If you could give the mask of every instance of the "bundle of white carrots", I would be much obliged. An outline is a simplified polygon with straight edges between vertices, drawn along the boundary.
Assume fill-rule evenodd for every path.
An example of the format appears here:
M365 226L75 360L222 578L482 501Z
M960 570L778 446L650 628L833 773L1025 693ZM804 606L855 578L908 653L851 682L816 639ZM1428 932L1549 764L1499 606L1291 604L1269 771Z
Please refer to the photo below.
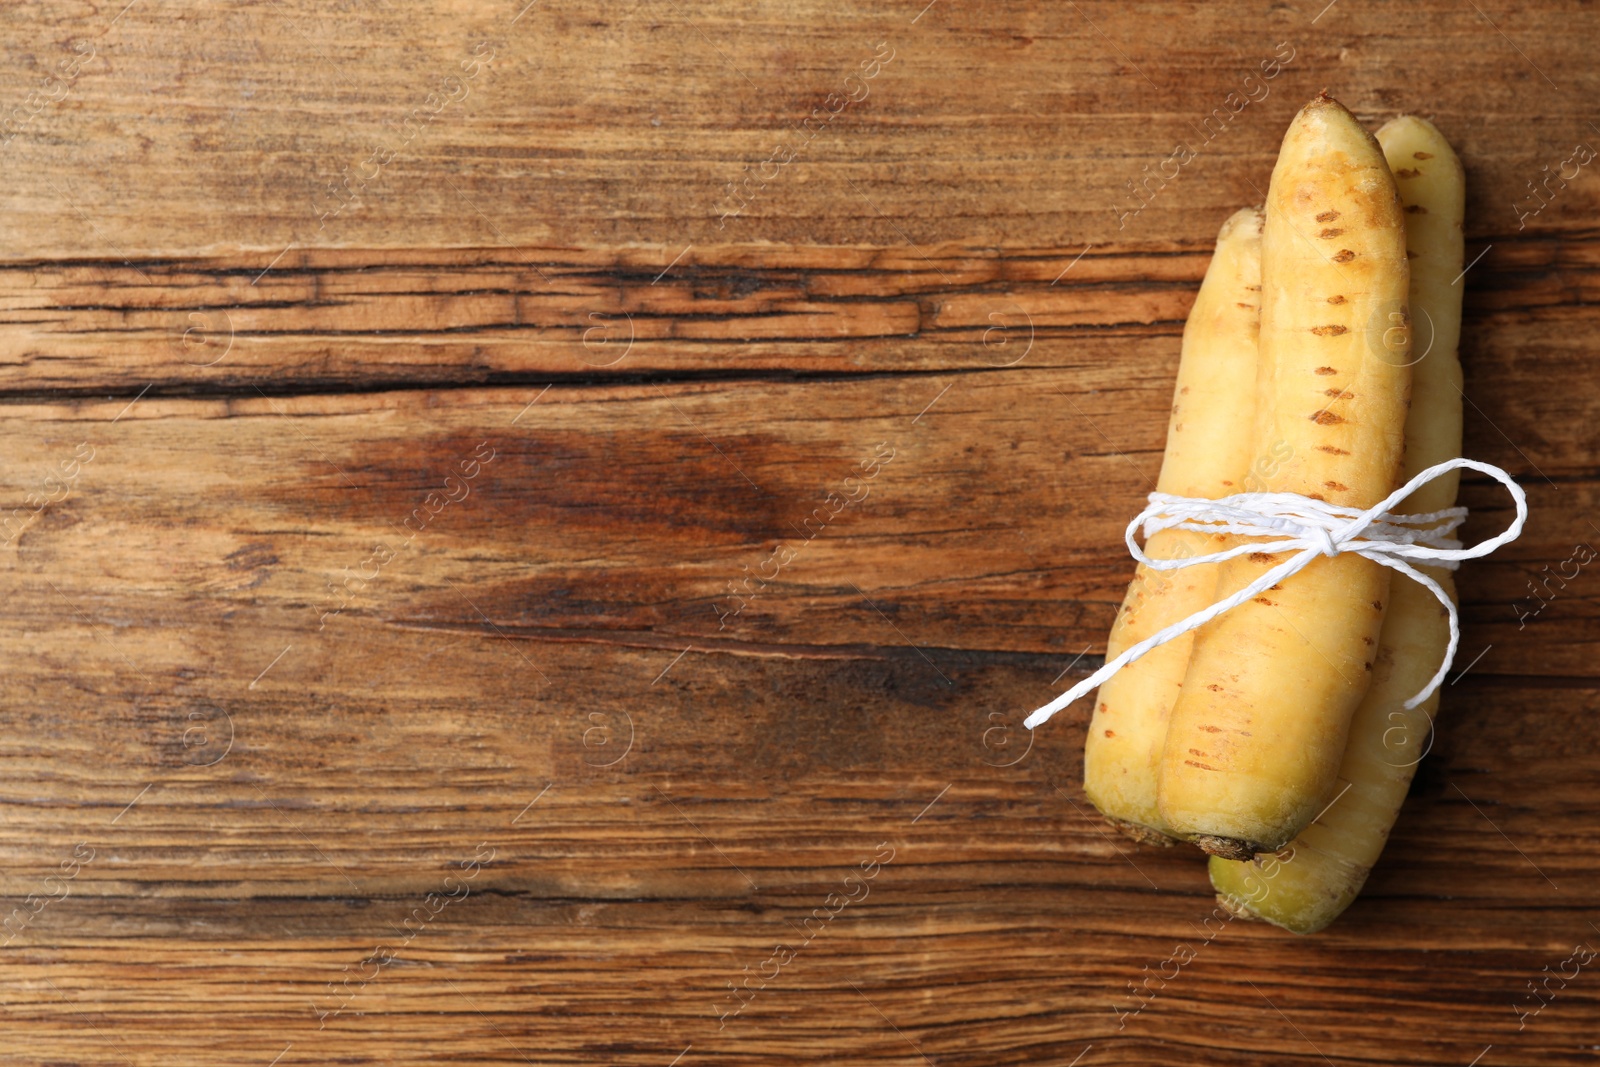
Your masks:
M1324 93L1297 114L1282 144L1263 209L1244 209L1226 221L1186 328L1158 491L1210 499L1246 492L1283 492L1362 509L1374 507L1418 472L1461 454L1459 340L1464 182L1460 161L1436 128L1418 117L1397 118L1371 136L1345 108ZM1086 795L1109 820L1142 841L1191 840L1211 855L1210 877L1221 898L1234 911L1305 934L1324 928L1354 900L1386 840L1430 731L1438 694L1411 711L1403 706L1437 670L1449 638L1447 615L1428 589L1359 554L1323 556L1261 595L1135 660L1100 687L1084 754ZM1284 554L1250 553L1222 563L1159 571L1140 566L1108 639L1108 658L1244 586L1282 561ZM1151 559L1205 555L1239 542L1230 535L1162 529L1145 544ZM1422 485L1406 500L1409 513L1439 511L1455 504L1455 472ZM1420 567L1454 598L1450 572ZM1412 351L1412 321L1419 323L1419 351Z

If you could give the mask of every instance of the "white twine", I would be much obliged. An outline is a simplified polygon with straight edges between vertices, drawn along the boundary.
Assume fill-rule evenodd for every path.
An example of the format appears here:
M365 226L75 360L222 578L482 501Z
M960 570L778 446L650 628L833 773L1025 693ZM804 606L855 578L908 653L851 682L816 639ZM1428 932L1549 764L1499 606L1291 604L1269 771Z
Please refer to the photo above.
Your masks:
M1484 556L1520 536L1527 516L1526 495L1506 471L1488 464L1457 457L1424 470L1377 505L1363 511L1291 493L1243 493L1215 500L1150 493L1148 506L1129 524L1124 538L1134 559L1152 569L1165 570L1222 562L1249 553L1296 553L1235 593L1132 646L1059 697L1034 711L1023 723L1032 730L1154 648L1198 628L1305 568L1316 557L1351 552L1398 571L1429 589L1448 612L1450 638L1441 664L1428 684L1404 705L1407 710L1417 707L1440 687L1458 649L1459 625L1455 604L1437 582L1407 563L1406 559L1454 570L1461 560ZM1450 536L1465 520L1467 508L1455 507L1423 514L1397 514L1389 511L1423 484L1460 467L1479 471L1501 482L1512 495L1518 515L1500 535L1467 549ZM1146 539L1164 528L1257 538L1220 552L1178 559L1155 559L1146 555L1133 538L1141 527Z

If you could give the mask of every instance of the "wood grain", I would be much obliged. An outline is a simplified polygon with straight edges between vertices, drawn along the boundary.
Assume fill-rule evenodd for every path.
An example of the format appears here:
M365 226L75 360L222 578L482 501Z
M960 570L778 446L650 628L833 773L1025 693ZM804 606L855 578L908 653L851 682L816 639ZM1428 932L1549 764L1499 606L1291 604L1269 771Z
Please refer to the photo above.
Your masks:
M139 263L41 261L0 267L0 315L9 328L0 343L0 390L7 394L111 387L183 395L294 389L321 391L648 375L684 377L931 372L1108 364L1131 369L1154 362L1169 381L1184 320L1210 255L1210 239L1179 248L1121 244L1114 249L994 249L948 246L908 252L868 248L694 246L666 270L672 247L579 257L561 249L294 250L270 263L256 256ZM1542 379L1582 376L1584 352L1570 325L1600 294L1600 240L1501 245L1470 276L1466 354L1476 374L1498 377L1531 367Z
M0 704L0 1008L9 1063L892 1064L1574 1064L1591 1062L1600 1003L1592 971L1528 992L1599 933L1599 578L1569 561L1600 538L1600 392L1594 375L1600 192L1590 171L1530 192L1595 131L1597 14L1590 5L1063 5L621 5L232 1L20 5L1 28L0 237L0 645L8 654ZM1095 664L1129 572L1121 530L1154 483L1182 324L1220 220L1260 196L1288 116L1325 85L1371 126L1410 109L1430 116L1469 168L1466 452L1514 472L1534 507L1522 540L1460 572L1465 636L1439 729L1385 857L1352 911L1315 939L1216 918L1199 854L1137 847L1107 832L1080 794L1083 707L1028 738L1020 717ZM1218 134L1202 125L1283 41L1294 56ZM731 216L726 188L787 142L797 152ZM1508 520L1502 494L1468 478L1469 540ZM1131 191L1181 140L1199 151L1140 211Z

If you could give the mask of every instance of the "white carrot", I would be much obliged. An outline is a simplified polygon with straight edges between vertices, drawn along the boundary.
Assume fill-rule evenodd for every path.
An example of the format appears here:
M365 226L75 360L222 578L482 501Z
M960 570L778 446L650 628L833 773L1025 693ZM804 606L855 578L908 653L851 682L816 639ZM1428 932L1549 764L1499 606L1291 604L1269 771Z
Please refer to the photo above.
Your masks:
M1299 933L1313 933L1331 923L1357 895L1382 850L1427 743L1438 694L1408 712L1403 705L1436 670L1448 640L1448 624L1440 604L1429 591L1407 578L1394 578L1371 687L1354 717L1339 773L1341 784L1337 799L1272 862L1270 880L1260 864L1212 858L1209 872L1219 895L1249 913ZM1457 356L1462 292L1464 177L1458 158L1438 130L1421 118L1403 117L1387 124L1376 134L1399 184L1411 261L1410 304L1413 317L1413 401L1406 423L1405 478L1460 454L1462 425L1461 372ZM1404 507L1414 513L1442 510L1455 503L1457 484L1454 473L1418 488ZM1419 567L1454 596L1449 570Z
M1375 505L1398 486L1411 372L1404 327L1408 279L1403 223L1394 178L1377 143L1344 107L1323 95L1300 111L1285 137L1269 188L1263 240L1257 455L1288 454L1263 487L1362 508ZM1332 794L1352 715L1368 688L1388 594L1390 570L1357 554L1315 559L1305 569L1198 630L1180 697L1172 710L1159 776L1158 807L1167 827L1211 852L1240 858L1279 848L1305 828ZM1259 552L1221 565L1218 595L1230 594L1284 559Z
M1261 211L1245 208L1229 218L1220 230L1215 251L1186 324L1158 490L1163 493L1216 498L1243 491L1251 457L1259 320ZM1168 719L1187 669L1192 636L1184 635L1126 666L1100 687L1085 747L1084 784L1087 796L1114 825L1140 840L1169 844L1156 804L1157 770L1164 744ZM1107 658L1205 607L1212 600L1217 578L1216 565L1197 565L1171 572L1139 566L1108 638ZM1146 551L1154 557L1179 558L1208 553L1208 534L1164 529L1147 540Z

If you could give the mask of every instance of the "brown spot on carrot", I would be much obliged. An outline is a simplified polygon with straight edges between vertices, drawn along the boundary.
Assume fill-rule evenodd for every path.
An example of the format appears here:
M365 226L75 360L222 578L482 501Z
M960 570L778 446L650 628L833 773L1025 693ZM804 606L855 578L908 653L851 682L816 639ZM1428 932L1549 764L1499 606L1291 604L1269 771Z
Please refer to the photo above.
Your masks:
M1342 295L1335 295L1327 298L1328 304L1338 305L1346 302L1346 297Z
M1264 597L1255 597L1255 602L1268 606L1277 606L1276 603Z
M1428 214L1426 207L1420 204L1413 204L1405 207L1405 212L1413 214Z
M1346 389L1331 388L1324 391L1324 395L1344 399L1352 399L1355 395Z
M1314 334L1320 336L1338 336L1348 332L1348 328L1342 325L1334 324L1313 327L1309 330Z
M1321 501L1325 501L1326 498L1321 495L1322 494L1313 493L1311 494L1306 494L1307 498L1316 500Z
M1204 757L1208 754L1200 750L1191 748L1188 752L1192 755Z
M1345 232L1342 228L1332 227L1323 229L1318 236L1324 239L1330 239L1338 236Z
M1337 263L1345 263L1351 261L1357 256L1353 250L1343 249L1330 258Z
M1282 589L1281 583L1269 587L1269 591L1278 591Z
M1376 610L1381 611L1385 608L1381 601L1372 601L1372 605Z
M1421 176L1421 170L1414 168L1402 168L1394 171L1395 177L1403 179L1409 179Z
M1418 150L1413 153L1413 158L1420 160L1425 160L1433 158L1433 153Z
M1344 492L1348 491L1348 487L1339 482L1330 480L1324 482L1324 488L1338 492Z
M1237 307L1247 310L1254 310L1255 306L1253 305L1241 302L1236 302Z
M1337 369L1329 366L1323 366L1317 368L1315 371L1316 374L1325 376L1337 374Z
M1207 724L1202 724L1197 726L1198 729L1208 732L1215 733L1222 733L1222 728Z
M1191 760L1184 760L1185 764L1209 771L1215 771L1217 769L1208 765Z
M1111 729L1107 729L1103 732L1105 737L1109 738L1113 738L1115 735Z
M1270 563L1273 557L1269 554L1260 552L1249 553L1248 559L1252 562L1259 563Z
M1222 480L1221 484L1225 486L1232 487L1234 483L1228 480Z
M1348 455L1349 451L1332 446L1325 445L1323 446L1317 446L1316 450L1336 455Z
M1181 422L1174 425L1174 432L1181 432L1183 429L1183 425Z
M1180 394L1186 394L1190 391L1190 387L1186 386L1182 386L1180 390Z
M1260 285L1252 285L1244 287L1250 291L1260 292L1262 288Z
M1373 671L1373 665L1370 661L1364 664L1364 669L1369 672Z
M1374 640L1370 637L1364 636L1363 640L1366 645L1370 646L1374 644Z
M1102 702L1098 706L1097 711L1100 713L1105 713L1107 709L1106 704Z
M1330 222L1338 218L1340 214L1337 210L1330 210L1317 214L1316 221L1325 223Z
M1214 683L1206 686L1207 689L1214 692L1222 692L1222 686Z
M1334 425L1343 423L1345 420L1340 416L1324 409L1313 414L1310 418L1320 425Z

